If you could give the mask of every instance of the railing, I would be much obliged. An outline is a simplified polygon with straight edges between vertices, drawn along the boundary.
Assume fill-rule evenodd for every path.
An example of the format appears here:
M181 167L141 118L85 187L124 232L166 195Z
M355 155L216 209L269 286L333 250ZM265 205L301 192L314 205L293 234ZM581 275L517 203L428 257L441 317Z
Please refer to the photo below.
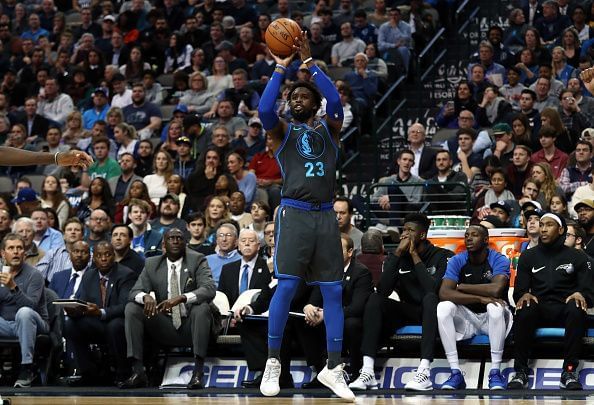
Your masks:
M338 166L338 172L337 179L339 190L342 186L343 182L343 178L342 173L347 169L350 164L354 162L356 158L360 156L360 152L356 151L347 158ZM343 145L345 141L356 134L359 128L353 127L343 135L340 139L340 145Z
M367 194L363 199L365 205L363 209L367 226L379 223L385 226L395 226L400 227L405 216L411 213L418 212L426 214L446 217L455 216L471 216L472 211L471 198L471 190L468 184L460 182L436 182L426 181L411 183L376 183L370 186ZM380 196L387 196L389 202L382 206L380 202Z

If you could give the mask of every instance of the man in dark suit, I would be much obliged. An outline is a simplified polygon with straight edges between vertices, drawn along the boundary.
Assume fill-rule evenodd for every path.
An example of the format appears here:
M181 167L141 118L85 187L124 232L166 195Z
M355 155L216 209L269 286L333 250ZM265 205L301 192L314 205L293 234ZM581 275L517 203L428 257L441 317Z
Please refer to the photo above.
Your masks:
M260 314L268 309L271 296L269 285L272 279L265 260L258 253L260 245L258 235L254 230L242 229L239 235L238 244L238 249L241 254L241 259L223 266L221 272L218 290L226 294L231 306L243 292L249 289L261 289L261 294L254 302L247 306L236 310L231 325L238 327L242 345L249 369L260 373L264 370L267 357L267 331L262 322L258 320L252 321L243 321L244 315Z
M362 365L361 345L362 341L363 314L368 297L373 291L372 275L366 267L357 261L354 255L354 241L347 235L341 232L341 239L343 255L344 271L342 286L342 298L344 317L344 348L348 351L350 359L350 373L358 372ZM306 324L313 327L321 325L324 319L322 294L319 287L315 287L308 304L304 308ZM319 345L324 345L322 340Z
M89 265L90 255L90 248L87 242L83 241L78 241L73 244L69 254L72 264L72 268L69 270L65 270L55 273L48 287L53 290L62 299L68 299L76 295L81 283L83 277Z
M146 331L157 343L173 346L192 346L195 358L194 371L187 389L203 389L203 368L213 324L213 313L210 304L215 296L216 288L208 263L203 255L186 248L183 231L175 227L167 230L163 238L164 251L163 255L148 258L137 282L130 293L130 300L125 311L125 324L128 358L132 360L133 373L131 377L120 385L120 388L135 388L149 385L143 362L144 336Z
M414 159L414 164L411 169L411 173L416 176L420 177L424 179L428 179L437 173L434 162L436 151L429 146L425 145L426 134L424 126L418 122L409 127L408 134L409 149L413 151L415 156Z
M131 242L133 238L133 232L131 228L126 225L120 224L112 226L111 237L111 245L113 246L115 253L115 261L122 265L127 267L134 271L138 276L142 271L146 260L139 254L131 248Z
M115 262L115 255L113 247L107 242L101 241L95 247L93 257L94 267L85 272L75 298L88 302L88 307L73 309L65 309L68 316L65 323L64 334L74 354L78 375L69 377L66 382L70 385L87 385L96 381L97 369L91 358L89 343L107 343L110 354L116 359L116 370L115 381L121 381L125 378L126 368L126 343L124 329L124 311L130 291L136 280L137 276L132 270ZM86 244L87 255L91 254L88 244Z
M37 113L37 97L30 97L26 99L24 106L24 113L18 116L13 124L19 123L25 126L27 138L32 137L37 137L38 140L44 139L49 128L49 120Z
M523 13L525 18L525 22L530 26L534 26L534 23L538 20L543 16L542 11L543 13L541 2L538 0L528 0L527 4L522 8Z

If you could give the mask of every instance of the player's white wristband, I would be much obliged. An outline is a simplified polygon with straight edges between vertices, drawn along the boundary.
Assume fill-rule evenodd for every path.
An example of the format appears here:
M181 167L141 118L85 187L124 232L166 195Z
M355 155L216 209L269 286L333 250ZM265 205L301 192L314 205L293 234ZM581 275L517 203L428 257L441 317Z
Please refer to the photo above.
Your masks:
M310 57L306 59L303 61L303 64L306 64L314 60L312 59L314 58Z
M54 156L55 165L58 165L58 163L57 159L60 152L56 152Z

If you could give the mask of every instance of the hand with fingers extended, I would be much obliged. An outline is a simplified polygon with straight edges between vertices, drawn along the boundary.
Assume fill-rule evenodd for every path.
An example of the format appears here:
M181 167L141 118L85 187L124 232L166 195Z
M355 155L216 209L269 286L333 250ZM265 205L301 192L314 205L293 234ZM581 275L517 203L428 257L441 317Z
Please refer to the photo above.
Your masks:
M292 61L295 55L295 52L288 56L283 58L276 55L271 52L271 54L276 63L284 67L288 67Z
M533 301L537 304L538 304L538 298L533 295L530 293L525 293L518 301L516 304L516 311L521 309L525 307L530 307L530 302Z
M568 298L564 301L567 303L572 300L574 300L577 307L583 310L583 311L587 311L588 307L587 301L586 300L583 295L579 292L576 292L567 297Z
M293 47L295 51L299 53L301 60L304 61L311 58L311 52L308 38L307 37L307 33L303 30L300 37L295 38Z
M594 90L594 78L594 68L588 68L580 73L580 78L586 87L590 92L591 94Z

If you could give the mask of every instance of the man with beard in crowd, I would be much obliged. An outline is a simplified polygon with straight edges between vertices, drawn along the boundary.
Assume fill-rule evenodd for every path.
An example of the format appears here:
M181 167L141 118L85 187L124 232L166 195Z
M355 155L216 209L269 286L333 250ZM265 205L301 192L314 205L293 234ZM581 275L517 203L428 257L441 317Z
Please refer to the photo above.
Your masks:
M594 256L594 243L592 243L594 236L594 201L589 199L584 199L575 205L575 210L578 215L578 221L583 228L586 232L586 236L583 242L583 248L586 253L590 256Z

